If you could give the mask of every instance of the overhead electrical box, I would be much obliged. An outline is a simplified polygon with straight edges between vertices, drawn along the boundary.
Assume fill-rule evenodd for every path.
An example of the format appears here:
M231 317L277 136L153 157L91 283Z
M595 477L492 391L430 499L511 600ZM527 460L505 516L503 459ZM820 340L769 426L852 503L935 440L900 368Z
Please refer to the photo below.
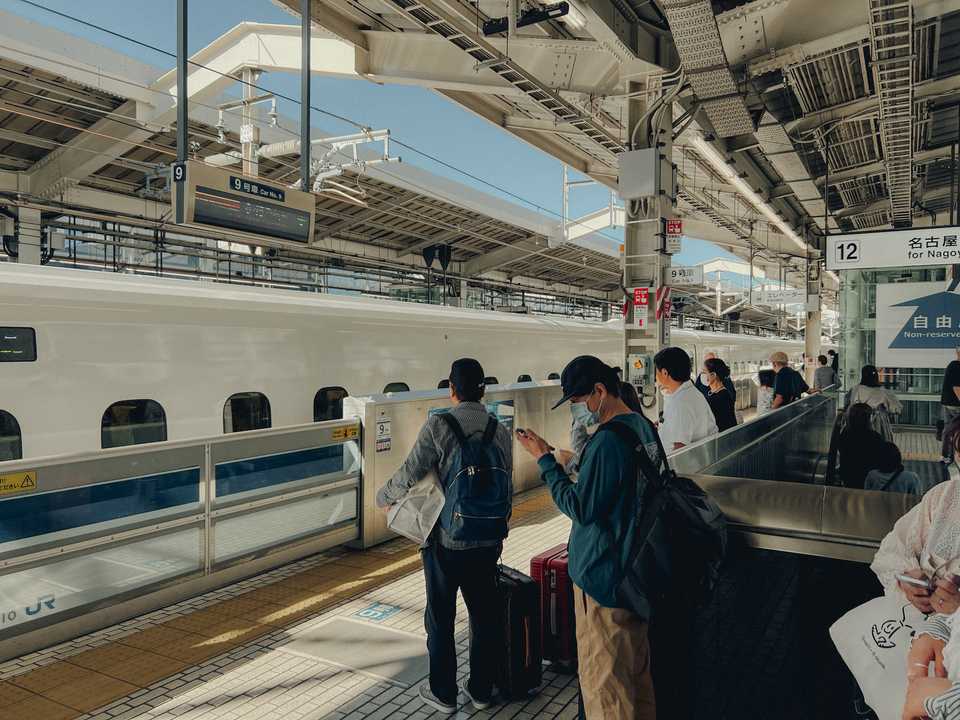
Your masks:
M227 169L210 166L198 161L190 161L172 165L172 194L174 215L177 224L227 231L255 243L266 238L308 243L313 238L316 197L311 193L287 188Z
M657 192L657 162L658 150L654 148L634 150L619 154L618 190L620 197L624 200L636 200L646 197L656 196Z

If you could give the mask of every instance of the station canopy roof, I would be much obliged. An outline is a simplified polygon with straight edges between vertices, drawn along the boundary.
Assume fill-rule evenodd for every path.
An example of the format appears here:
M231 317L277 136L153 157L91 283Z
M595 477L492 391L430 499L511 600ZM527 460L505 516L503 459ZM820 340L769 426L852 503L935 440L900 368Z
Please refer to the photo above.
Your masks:
M155 220L170 214L167 169L176 157L175 104L169 93L176 77L76 37L3 13L0 35L0 192L47 208L82 209ZM453 266L469 276L516 280L529 289L546 291L569 289L600 299L619 296L619 242L595 233L568 243L562 238L559 217L527 208L406 163L394 163L346 173L335 180L353 190L347 198L335 191L317 193L317 235L309 248L278 250L287 257L309 258L313 249L327 257L341 253L345 258L368 257L423 270L422 250L431 245L450 244ZM224 75L195 90L191 77L191 157L239 165L239 113L224 113L224 128L217 129L222 91L236 88L237 68L222 66ZM228 48L263 39L256 25L242 24L194 59L205 64L232 63ZM283 185L293 184L299 176L299 150L258 159L260 176ZM260 111L262 144L280 147L298 136L270 125ZM297 27L268 26L292 53ZM283 118L280 127L296 124ZM325 136L314 131L315 142ZM102 68L117 68L106 75Z

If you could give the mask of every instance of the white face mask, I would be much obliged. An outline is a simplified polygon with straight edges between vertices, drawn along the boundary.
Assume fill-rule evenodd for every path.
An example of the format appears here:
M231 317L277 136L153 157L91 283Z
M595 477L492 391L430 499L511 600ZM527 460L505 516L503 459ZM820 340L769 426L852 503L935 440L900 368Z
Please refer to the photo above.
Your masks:
M701 384L706 386L710 384L710 378L709 373L705 372L701 372L699 379Z

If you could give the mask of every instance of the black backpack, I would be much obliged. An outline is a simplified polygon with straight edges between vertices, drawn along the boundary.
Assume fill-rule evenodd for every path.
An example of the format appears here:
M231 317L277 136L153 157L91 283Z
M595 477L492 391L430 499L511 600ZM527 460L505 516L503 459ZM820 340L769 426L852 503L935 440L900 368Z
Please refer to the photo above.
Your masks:
M627 561L624 576L617 589L618 598L629 608L646 618L658 599L679 599L692 606L708 599L718 581L727 545L727 522L718 505L693 480L677 476L669 467L665 450L655 427L651 424L658 447L660 463L655 467L637 433L626 424L614 421L601 425L597 432L612 431L632 449L637 470L637 489L642 476L647 480L642 499L637 508L635 540Z

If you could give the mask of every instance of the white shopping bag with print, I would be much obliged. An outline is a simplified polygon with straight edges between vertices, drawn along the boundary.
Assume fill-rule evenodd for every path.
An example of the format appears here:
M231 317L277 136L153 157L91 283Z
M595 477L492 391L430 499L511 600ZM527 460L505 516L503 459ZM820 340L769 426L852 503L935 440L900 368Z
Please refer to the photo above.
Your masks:
M441 512L445 502L444 492L435 473L431 472L423 479L409 489L406 495L389 510L387 517L387 525L393 531L423 546L433 528Z
M858 683L866 702L874 711L880 720L901 720L907 685L907 656L915 630L923 623L924 615L900 597L883 596L872 600L851 610L834 623L830 630L830 635L839 653Z

